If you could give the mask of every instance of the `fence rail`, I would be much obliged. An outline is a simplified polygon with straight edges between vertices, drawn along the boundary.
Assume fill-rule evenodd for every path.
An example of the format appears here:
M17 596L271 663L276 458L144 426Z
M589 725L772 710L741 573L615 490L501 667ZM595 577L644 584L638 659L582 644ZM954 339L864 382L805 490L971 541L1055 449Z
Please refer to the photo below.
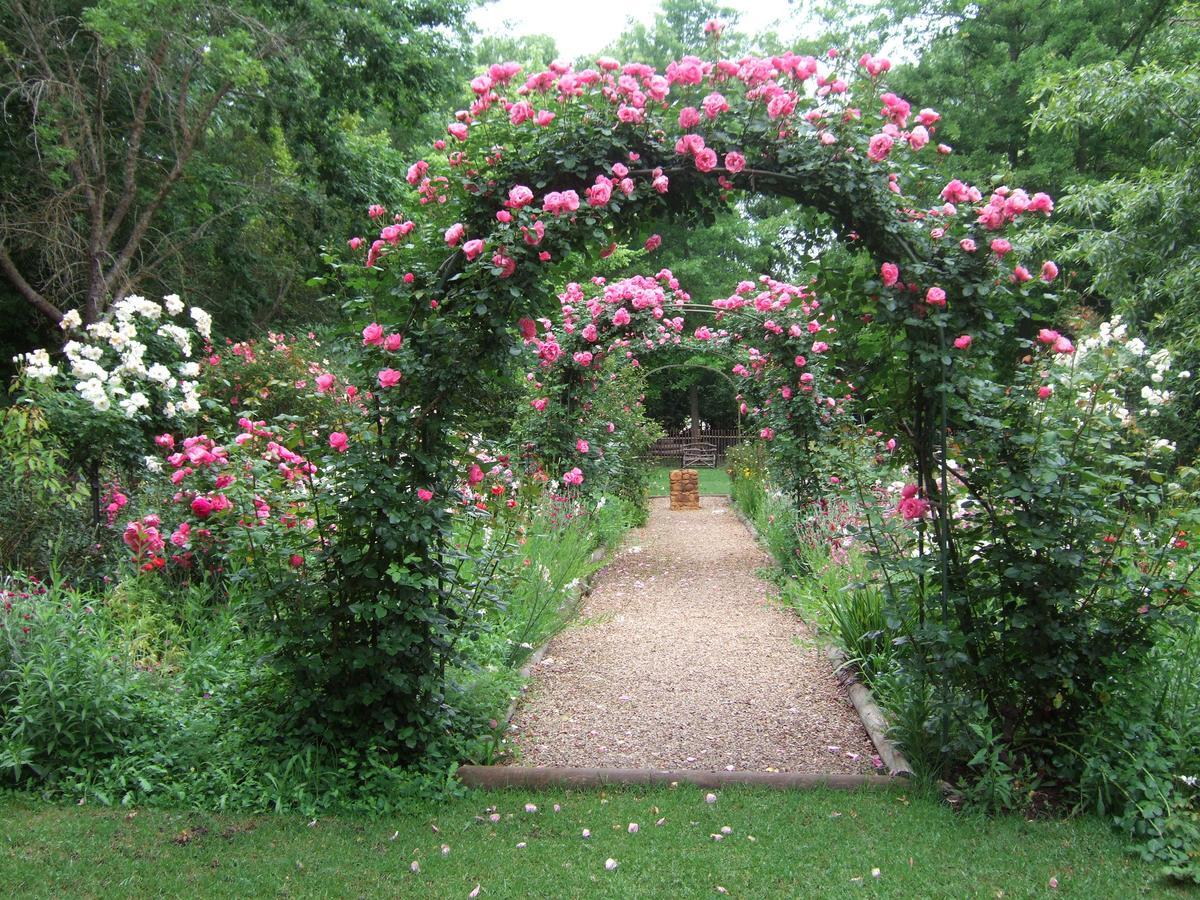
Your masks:
M685 450L694 445L710 445L715 452L716 464L722 464L729 448L744 440L745 436L735 429L701 431L698 438L694 438L690 430L684 430L668 433L653 444L647 452L647 458L655 462L682 464Z

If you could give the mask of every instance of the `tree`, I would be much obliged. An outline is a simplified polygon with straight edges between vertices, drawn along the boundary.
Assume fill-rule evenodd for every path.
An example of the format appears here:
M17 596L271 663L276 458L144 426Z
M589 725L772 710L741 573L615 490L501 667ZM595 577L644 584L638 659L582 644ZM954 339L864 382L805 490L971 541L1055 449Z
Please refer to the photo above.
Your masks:
M1074 141L1083 133L1098 133L1125 144L1130 150L1106 180L1078 182L1059 202L1060 221L1046 232L1044 239L1084 272L1083 287L1102 297L1136 326L1149 326L1151 335L1172 347L1182 367L1200 369L1200 200L1195 187L1200 181L1200 8L1193 3L1179 6L1166 27L1139 48L1140 65L1113 60L1044 78L1038 98L1041 104L1033 117L1034 132L1049 139ZM1200 443L1194 417L1200 400L1193 391L1179 434L1187 459Z
M438 89L458 78L464 58L466 3L372 0L351 7L319 1L218 4L200 0L13 0L0 14L7 120L0 141L0 269L12 291L49 322L76 308L86 324L102 315L110 303L131 292L188 286L164 282L189 277L230 303L234 290L251 288L253 305L268 309L319 268L318 244L344 229L347 201L362 202L382 186L398 186L402 172L394 147L418 136L420 118L436 100ZM271 286L258 297L252 288L261 278Z
M1087 129L1069 136L1033 132L1029 125L1040 78L1117 58L1136 66L1150 37L1169 17L1176 0L1132 0L1127 4L1104 0L994 0L985 4L958 0L858 0L847 5L808 4L807 9L828 24L827 42L873 53L902 46L907 49L896 57L891 87L918 108L937 105L944 118L937 139L954 146L958 174L984 184L1011 181L1056 194L1080 178L1109 172L1125 148Z

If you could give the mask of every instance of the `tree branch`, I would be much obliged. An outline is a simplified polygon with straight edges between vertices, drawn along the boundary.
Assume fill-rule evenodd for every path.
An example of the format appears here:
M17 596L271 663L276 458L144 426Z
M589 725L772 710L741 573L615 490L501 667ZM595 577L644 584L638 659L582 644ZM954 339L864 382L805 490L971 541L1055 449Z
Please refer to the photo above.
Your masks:
M56 323L62 320L63 314L60 310L47 300L27 282L12 260L6 247L0 244L0 267L4 272L8 279L26 300L41 313Z

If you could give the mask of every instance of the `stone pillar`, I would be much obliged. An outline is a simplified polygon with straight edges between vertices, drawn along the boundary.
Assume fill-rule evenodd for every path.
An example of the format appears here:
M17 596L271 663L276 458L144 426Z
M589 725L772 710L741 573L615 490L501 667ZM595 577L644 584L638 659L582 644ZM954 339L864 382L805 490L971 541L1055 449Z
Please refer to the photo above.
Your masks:
M672 470L669 477L670 481L670 510L695 510L700 508L698 478L698 472L693 469Z

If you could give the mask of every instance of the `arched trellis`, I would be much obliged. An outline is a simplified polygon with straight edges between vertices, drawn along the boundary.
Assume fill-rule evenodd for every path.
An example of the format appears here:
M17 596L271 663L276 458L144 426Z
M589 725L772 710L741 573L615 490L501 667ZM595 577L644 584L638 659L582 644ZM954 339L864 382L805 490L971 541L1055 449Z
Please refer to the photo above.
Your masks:
M902 336L908 445L922 492L936 503L945 608L948 553L944 486L948 340L958 333L1000 334L1020 296L1007 288L1002 251L988 255L985 244L1026 212L1047 211L1047 201L996 193L989 199L953 180L938 194L940 156L929 146L939 115L927 109L914 116L906 102L880 88L878 60L817 60L788 53L764 59L684 58L658 74L651 67L606 60L580 72L561 66L517 80L518 66L497 63L472 83L473 101L407 175L414 192L398 212L372 208L380 236L340 268L347 311L403 337L397 351L373 343L353 360L364 383L375 383L378 371L404 372L373 391L371 439L354 442L346 457L349 496L338 527L344 559L336 565L336 596L387 595L389 614L377 622L360 622L346 606L331 627L345 639L380 648L393 621L426 635L430 602L442 617L459 615L445 561L450 522L444 508L421 501L419 491L449 495L463 479L459 437L486 387L510 368L520 315L544 313L564 273L562 260L596 255L666 219L706 222L739 189L775 194L827 213L839 236L868 250L882 266L882 278L862 286L878 298L874 322ZM370 721L393 699L419 722L436 721L441 700L430 672L443 671L454 649L421 639L341 674L371 699L358 710ZM384 494L356 489L376 476L397 487ZM391 673L382 681L371 674L376 661Z

